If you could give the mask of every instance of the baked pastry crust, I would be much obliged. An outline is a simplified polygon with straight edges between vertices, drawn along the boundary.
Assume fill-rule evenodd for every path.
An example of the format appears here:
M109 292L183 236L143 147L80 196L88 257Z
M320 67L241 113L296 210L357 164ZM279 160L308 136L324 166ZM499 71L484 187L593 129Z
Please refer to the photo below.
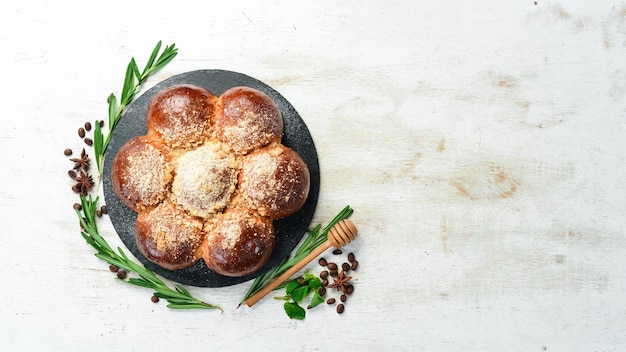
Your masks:
M175 85L162 90L154 96L148 108L146 121L149 136L162 139L163 144L171 148L191 148L202 144L211 131L210 120L214 113L216 97L209 91L203 88L191 85Z
M257 90L247 87L234 87L224 92L217 101L217 112L213 117L213 121L216 131L216 137L228 146L236 155L242 155L273 143L279 143L283 135L283 121L281 113L277 105L265 94Z
M194 263L201 257L201 249L200 245L203 239L203 220L189 215L173 202L167 201L147 211L139 212L135 225L135 231L137 238L138 248L144 256L164 268L170 270L184 269Z
M111 177L113 189L121 202L135 211L139 212L162 201L167 197L173 176L173 170L169 154L158 144L151 140L146 136L138 136L133 138L121 147L114 159Z
M226 276L243 276L254 272L259 269L269 260L275 244L275 232L270 220L246 209L235 209L222 213L206 225L206 238L203 248L203 258L206 264L211 270Z
M206 144L180 156L177 161L176 174L173 181L172 192L173 199L192 215L203 217L207 217L216 212L223 210L228 203L236 187L237 175L237 164L235 158L226 153L220 152L217 146L210 144Z
M271 147L262 149L243 158L242 169L239 176L239 185L242 196L248 206L256 210L262 215L272 218L283 218L291 215L301 208L306 201L310 188L310 174L307 166L299 155L288 147L279 144Z
M113 190L122 202L138 213L135 230L139 250L151 261L166 269L177 270L191 266L201 258L212 271L222 275L235 277L248 275L258 270L269 260L275 245L275 231L272 220L292 215L303 206L308 196L310 185L309 169L300 156L293 150L281 144L283 133L283 122L280 110L268 95L248 87L233 87L218 97L206 89L190 85L175 85L160 91L153 97L147 112L147 134L129 140L116 155L112 167Z

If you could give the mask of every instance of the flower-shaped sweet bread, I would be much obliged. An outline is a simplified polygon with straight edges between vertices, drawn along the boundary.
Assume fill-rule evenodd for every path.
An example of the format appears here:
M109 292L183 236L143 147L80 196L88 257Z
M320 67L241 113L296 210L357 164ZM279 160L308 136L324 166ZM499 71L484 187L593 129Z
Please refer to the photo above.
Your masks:
M189 267L201 258L212 271L228 276L244 276L261 268L271 256L275 240L273 220L292 215L304 205L309 193L310 179L308 167L295 151L281 144L283 132L283 120L279 109L270 97L259 91L248 87L233 87L217 97L206 89L191 85L175 85L158 92L149 105L146 121L148 131L146 135L134 137L121 147L114 159L111 174L113 189L120 201L138 213L135 230L139 250L150 260L166 269L175 270Z

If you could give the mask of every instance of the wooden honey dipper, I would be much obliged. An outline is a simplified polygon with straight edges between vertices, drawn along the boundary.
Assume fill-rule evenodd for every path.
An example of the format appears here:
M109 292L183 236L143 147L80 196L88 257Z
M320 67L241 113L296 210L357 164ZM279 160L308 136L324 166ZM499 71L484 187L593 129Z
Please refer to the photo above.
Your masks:
M348 219L343 219L332 227L329 232L327 241L323 243L308 255L278 277L268 285L252 296L244 302L250 307L251 307L282 283L288 279L310 262L332 246L339 248L345 246L356 238L357 234L357 229L353 222Z

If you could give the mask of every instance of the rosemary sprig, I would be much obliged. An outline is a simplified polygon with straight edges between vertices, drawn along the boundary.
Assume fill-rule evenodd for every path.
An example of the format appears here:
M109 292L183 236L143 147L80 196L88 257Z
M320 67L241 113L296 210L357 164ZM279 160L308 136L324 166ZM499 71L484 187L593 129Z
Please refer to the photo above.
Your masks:
M110 264L127 271L136 273L139 277L135 278L123 279L122 281L138 286L148 288L154 290L154 295L168 301L167 308L180 309L222 309L218 306L207 303L193 297L188 290L181 285L176 284L173 289L169 287L150 270L136 263L129 259L122 249L118 247L117 251L113 250L103 237L99 234L96 222L96 213L98 202L98 196L94 200L90 194L89 197L82 196L80 197L82 209L76 211L84 230L80 232L84 239L97 251L95 256Z
M116 126L124 110L137 94L139 86L145 82L149 77L170 62L177 54L178 49L173 44L166 46L161 54L159 55L162 43L163 42L159 41L152 52L148 60L144 69L140 71L134 58L131 59L127 67L119 104L115 95L111 93L108 98L108 113L109 117L108 126L108 132L105 139L99 120L95 122L94 136L93 142L95 157L99 173L101 173L104 159L104 154L109 143L112 132Z
M239 304L240 306L248 299L266 286L279 276L288 270L306 256L326 241L328 237L327 234L334 225L340 221L347 218L353 213L353 209L348 206L346 206L329 222L327 226L322 229L321 223L314 228L307 231L307 235L292 257L287 257L279 264L264 274L256 278L247 292ZM286 283L281 284L274 290L277 290L285 287Z

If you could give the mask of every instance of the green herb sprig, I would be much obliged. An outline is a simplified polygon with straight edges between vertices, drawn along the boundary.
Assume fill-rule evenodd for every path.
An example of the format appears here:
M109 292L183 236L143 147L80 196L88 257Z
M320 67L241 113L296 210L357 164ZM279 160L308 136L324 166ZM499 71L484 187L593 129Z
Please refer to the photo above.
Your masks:
M322 229L321 223L314 228L307 231L307 235L302 243L298 248L293 256L285 258L282 262L274 267L264 274L257 277L239 304L240 306L248 299L266 286L279 276L288 270L327 240L330 229L339 222L349 217L353 213L353 209L348 206L346 206L329 222L327 226ZM285 284L279 286L275 289L285 288Z
M126 106L131 102L138 92L138 88L142 84L153 74L170 62L177 54L178 50L174 44L166 46L162 53L159 55L162 43L159 41L152 52L148 60L144 69L140 71L134 58L131 59L127 67L119 104L115 95L112 92L107 99L109 120L108 123L108 132L105 139L100 123L96 121L95 126L93 143L96 162L99 171L101 174L104 158L104 154L109 143L112 132L119 121Z
M80 196L82 210L75 209L84 230L80 232L83 237L97 252L95 256L110 264L127 271L136 273L139 277L135 278L123 279L122 281L138 286L148 288L154 290L154 295L168 301L167 308L180 309L222 309L218 306L207 303L193 297L188 290L181 285L177 284L173 289L169 287L150 270L130 260L120 247L115 252L106 241L99 233L96 223L96 211L98 207L98 196L94 200L90 194L89 197Z
M324 298L320 295L318 290L322 285L321 280L316 276L308 272L304 272L303 277L289 281L284 285L286 294L280 297L274 297L278 300L285 300L284 307L285 312L290 319L304 320L307 311L298 304L303 301L312 291L314 293L307 308L308 309L315 307L325 301Z

